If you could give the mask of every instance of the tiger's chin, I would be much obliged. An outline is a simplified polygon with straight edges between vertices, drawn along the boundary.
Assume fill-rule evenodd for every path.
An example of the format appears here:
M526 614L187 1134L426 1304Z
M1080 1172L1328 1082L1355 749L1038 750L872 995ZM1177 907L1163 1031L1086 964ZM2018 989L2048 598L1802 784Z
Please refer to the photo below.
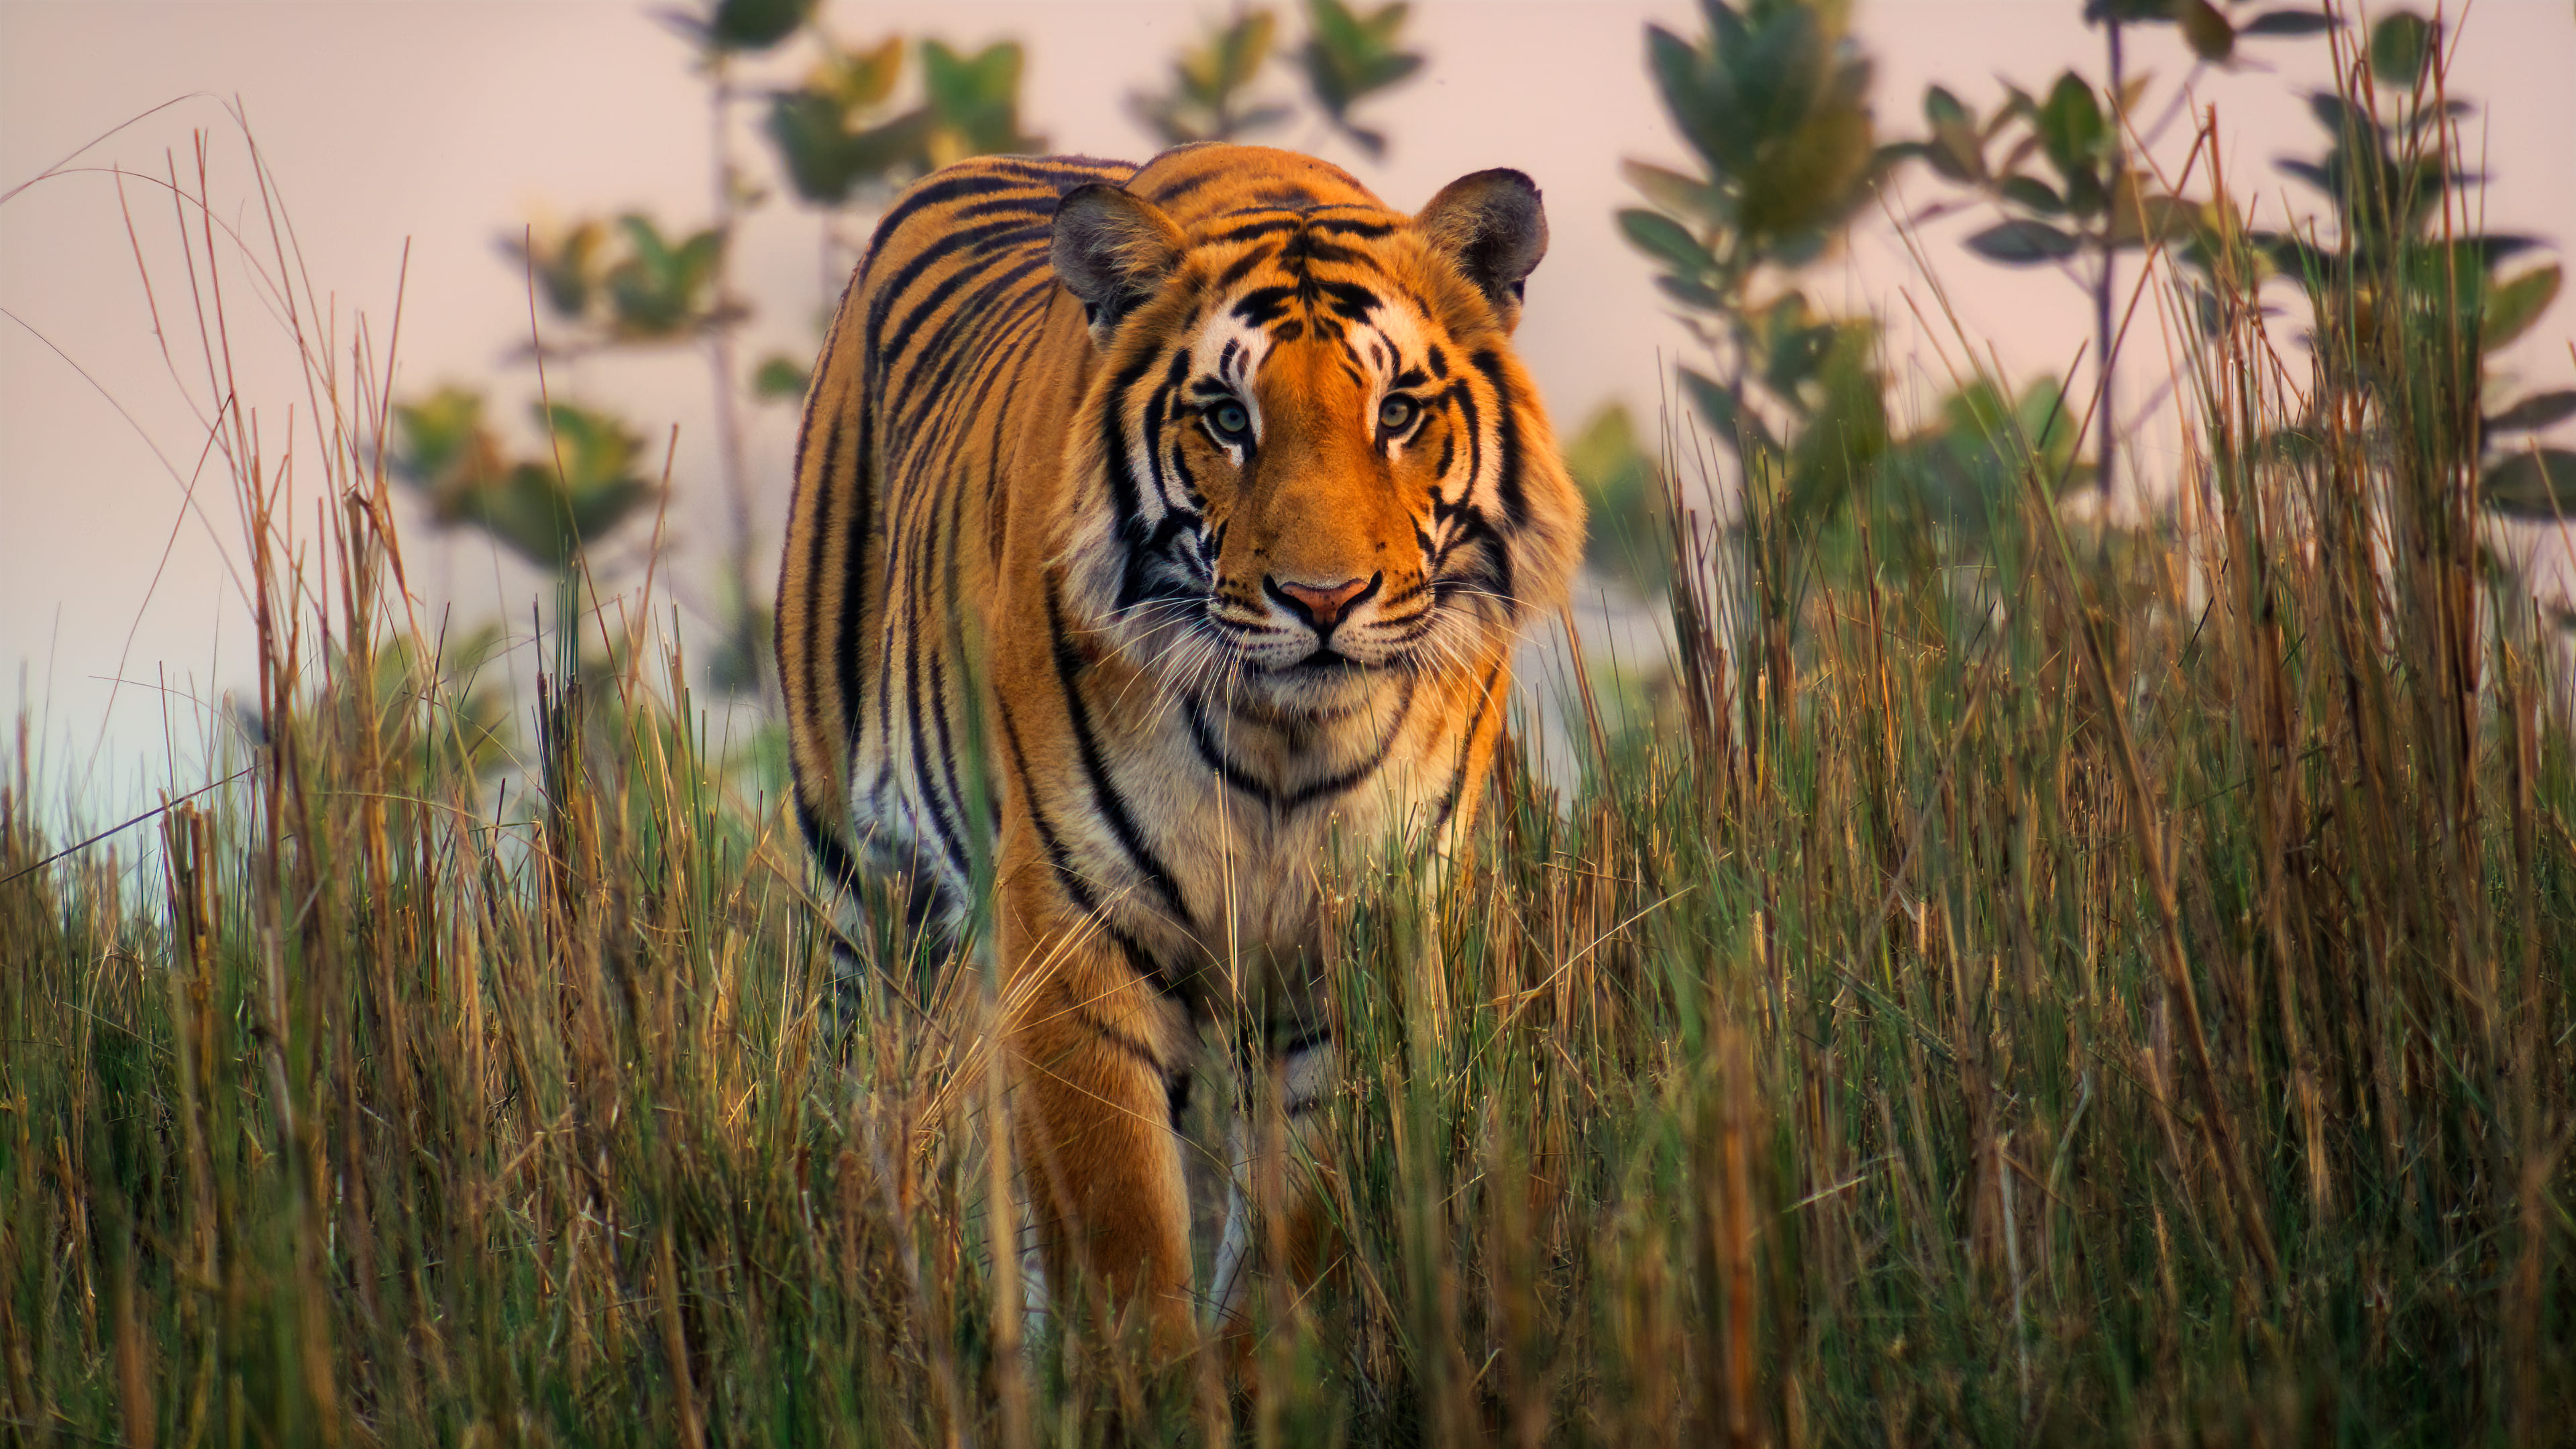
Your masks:
M1223 696L1212 703L1279 718L1332 719L1363 708L1398 679L1398 670L1386 664L1362 662L1326 649L1276 666L1250 662L1227 679Z

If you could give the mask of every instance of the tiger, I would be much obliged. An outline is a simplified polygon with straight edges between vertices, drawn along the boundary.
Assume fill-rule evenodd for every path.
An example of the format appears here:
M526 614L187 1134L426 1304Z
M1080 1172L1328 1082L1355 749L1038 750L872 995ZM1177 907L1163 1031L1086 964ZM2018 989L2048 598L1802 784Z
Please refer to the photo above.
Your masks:
M812 858L845 902L869 876L910 882L917 907L956 931L978 917L1001 979L1011 1148L1047 1291L1082 1281L1115 1313L1140 1312L1158 1350L1187 1351L1204 1307L1239 1327L1248 1277L1237 1216L1207 1300L1194 1292L1180 1117L1210 1024L1257 1017L1246 1048L1295 1128L1327 1101L1339 1068L1315 981L1326 917L1322 865L1337 841L1371 841L1439 863L1462 852L1504 723L1516 640L1564 600L1585 522L1541 402L1510 341L1549 234L1538 187L1516 169L1468 174L1404 216L1333 164L1284 150L1203 142L1137 165L1076 156L970 158L918 179L883 214L838 306L803 402L775 625L798 824Z

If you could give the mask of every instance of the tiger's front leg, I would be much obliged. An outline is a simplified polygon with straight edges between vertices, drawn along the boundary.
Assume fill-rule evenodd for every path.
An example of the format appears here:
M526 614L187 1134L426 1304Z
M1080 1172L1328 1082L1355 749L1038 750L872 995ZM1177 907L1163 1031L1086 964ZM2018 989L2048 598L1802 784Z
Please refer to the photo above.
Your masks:
M1276 1326L1305 1302L1330 1273L1331 1189L1337 1170L1321 1148L1327 1101L1334 1089L1340 1055L1328 1030L1318 1027L1291 1031L1263 1047L1241 1066L1262 1080L1246 1083L1228 1131L1228 1153L1232 1166L1224 1234L1218 1247L1213 1297L1217 1328L1229 1362L1239 1378L1249 1372L1257 1333Z
M1120 1322L1142 1313L1155 1356L1172 1362L1195 1348L1187 1194L1174 1116L1174 1084L1186 1071L1193 1038L1185 1010L1140 979L1095 923L1063 922L1051 933L1005 930L1001 945L1011 966L1008 1036L1015 1081L1013 1140L1051 1293L1065 1311L1076 1311L1083 1295Z

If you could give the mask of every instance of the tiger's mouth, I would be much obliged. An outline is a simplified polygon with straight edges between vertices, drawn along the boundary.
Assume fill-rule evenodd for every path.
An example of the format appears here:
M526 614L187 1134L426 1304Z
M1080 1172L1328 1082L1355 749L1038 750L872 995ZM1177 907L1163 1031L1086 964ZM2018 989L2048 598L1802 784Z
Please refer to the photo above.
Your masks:
M1317 647L1313 652L1287 666L1287 672L1300 672L1321 674L1359 671L1385 667L1394 661L1385 661L1374 665L1355 660L1326 644Z

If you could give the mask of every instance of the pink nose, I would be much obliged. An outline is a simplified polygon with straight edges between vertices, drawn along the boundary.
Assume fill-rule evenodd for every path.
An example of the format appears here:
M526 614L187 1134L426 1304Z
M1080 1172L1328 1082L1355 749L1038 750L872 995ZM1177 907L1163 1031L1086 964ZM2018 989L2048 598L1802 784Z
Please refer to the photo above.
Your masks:
M1354 577L1329 585L1314 585L1274 580L1274 589L1303 608L1313 626L1320 632L1329 631L1337 622L1343 609L1367 589L1369 581Z

